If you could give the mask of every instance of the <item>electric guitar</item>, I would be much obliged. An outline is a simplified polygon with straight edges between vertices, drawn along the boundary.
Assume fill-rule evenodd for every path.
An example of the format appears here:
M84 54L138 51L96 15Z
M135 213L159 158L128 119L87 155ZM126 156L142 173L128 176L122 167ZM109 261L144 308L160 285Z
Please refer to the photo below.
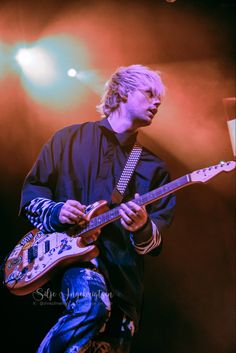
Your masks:
M85 226L81 227L76 226L65 232L55 232L47 234L35 229L27 233L19 242L7 258L5 264L5 278L4 282L7 288L15 295L25 295L32 292L49 281L58 269L78 261L89 261L99 255L98 247L93 243L88 245L84 240L84 236L88 237L99 229L112 222L120 218L119 210L119 206L112 209L108 208L107 201L101 200L90 205L86 208L86 212L88 221ZM223 171L227 173L236 167L236 161L228 161L187 174L158 188L140 196L134 200L140 206L150 204L165 196L194 183L206 182Z

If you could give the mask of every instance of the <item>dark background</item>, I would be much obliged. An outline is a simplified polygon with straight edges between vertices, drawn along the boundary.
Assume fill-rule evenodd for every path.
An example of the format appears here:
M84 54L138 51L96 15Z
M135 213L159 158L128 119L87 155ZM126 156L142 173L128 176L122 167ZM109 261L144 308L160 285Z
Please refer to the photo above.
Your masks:
M170 84L170 97L162 116L172 116L176 119L173 125L168 125L168 118L160 124L159 134L155 138L156 127L143 131L140 137L143 142L167 162L173 179L194 170L226 160L234 159L228 133L225 114L221 99L228 96L235 96L235 62L234 23L235 1L177 1L173 4L160 1L142 3L138 1L117 2L75 1L48 1L39 3L23 1L2 1L0 5L0 40L10 43L23 38L33 40L43 34L62 30L56 25L51 28L50 23L57 18L66 18L68 9L78 11L88 9L88 14L99 6L107 10L99 27L104 35L94 39L92 29L87 38L104 52L97 54L95 64L105 72L111 73L117 66L135 63L140 63L165 68L166 85ZM235 171L227 174L223 173L206 184L197 184L178 191L175 220L165 237L163 251L157 259L146 256L145 295L141 328L133 346L133 353L234 353L235 346ZM94 109L97 98L93 95L81 106L69 111L56 112L32 102L22 88L18 78L11 74L0 81L1 107L0 129L1 155L1 227L0 250L1 260L16 244L29 228L18 216L21 186L25 176L36 157L42 145L54 131L63 126L90 119L97 119ZM35 304L32 295L18 297L11 294L1 285L1 351L5 353L22 352L33 353L46 332L52 326L62 309L57 302L43 305ZM178 112L172 109L171 99L182 102ZM193 97L191 102L182 100L185 94ZM192 85L181 82L181 77L190 80ZM191 111L193 107L198 109L199 116ZM131 14L137 11L139 22ZM216 71L211 76L206 68ZM96 26L92 21L87 27ZM88 18L96 18L96 13ZM125 21L120 17L123 12ZM172 76L176 82L172 84Z

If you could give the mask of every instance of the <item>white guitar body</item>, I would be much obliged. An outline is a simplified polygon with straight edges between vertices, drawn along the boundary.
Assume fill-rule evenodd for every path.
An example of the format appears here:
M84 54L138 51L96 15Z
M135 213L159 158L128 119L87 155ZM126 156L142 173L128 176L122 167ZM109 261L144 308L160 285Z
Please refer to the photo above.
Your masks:
M45 234L37 229L34 229L25 235L16 246L9 256L5 268L5 282L10 291L17 295L25 295L35 290L47 282L53 275L60 268L79 261L89 261L99 255L99 251L96 245L87 245L82 237L77 236L78 227L73 227L67 232L57 232ZM90 210L87 214L88 221L93 217L108 209L106 201L99 201L90 206ZM90 234L94 233L96 229L86 232L87 240Z

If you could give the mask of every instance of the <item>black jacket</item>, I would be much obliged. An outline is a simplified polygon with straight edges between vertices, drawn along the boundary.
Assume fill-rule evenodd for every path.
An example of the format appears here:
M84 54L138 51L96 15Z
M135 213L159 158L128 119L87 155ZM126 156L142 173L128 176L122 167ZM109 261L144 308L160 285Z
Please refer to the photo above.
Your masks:
M97 122L88 122L83 124L70 126L58 131L44 146L37 160L25 180L23 188L20 208L22 213L26 205L33 199L37 197L43 197L51 199L57 202L75 199L86 205L102 199L110 203L112 191L119 179L130 151L136 138L136 134L118 134L113 131L108 121L105 119ZM122 310L134 320L137 325L139 319L142 300L143 284L143 256L137 254L130 240L129 232L122 228L119 221L117 221L104 227L98 241L100 252L98 259L100 267L108 282L111 291L114 296L113 300L120 306ZM144 148L141 157L127 191L126 199L133 198L135 192L142 194L169 182L169 175L163 161ZM162 234L166 227L171 224L175 202L175 195L170 195L148 206L147 210L151 219L155 223ZM153 250L152 255L158 254L158 250Z

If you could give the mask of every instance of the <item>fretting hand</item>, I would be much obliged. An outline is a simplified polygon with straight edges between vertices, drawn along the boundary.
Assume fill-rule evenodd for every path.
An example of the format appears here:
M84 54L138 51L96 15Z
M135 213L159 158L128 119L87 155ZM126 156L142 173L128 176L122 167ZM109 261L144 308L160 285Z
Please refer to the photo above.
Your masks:
M133 201L129 201L129 202L125 204L123 202L120 206L121 223L124 228L129 231L132 232L138 231L140 229L145 225L148 219L148 215L145 206L140 206L134 202ZM135 198L139 197L139 194L135 193Z

